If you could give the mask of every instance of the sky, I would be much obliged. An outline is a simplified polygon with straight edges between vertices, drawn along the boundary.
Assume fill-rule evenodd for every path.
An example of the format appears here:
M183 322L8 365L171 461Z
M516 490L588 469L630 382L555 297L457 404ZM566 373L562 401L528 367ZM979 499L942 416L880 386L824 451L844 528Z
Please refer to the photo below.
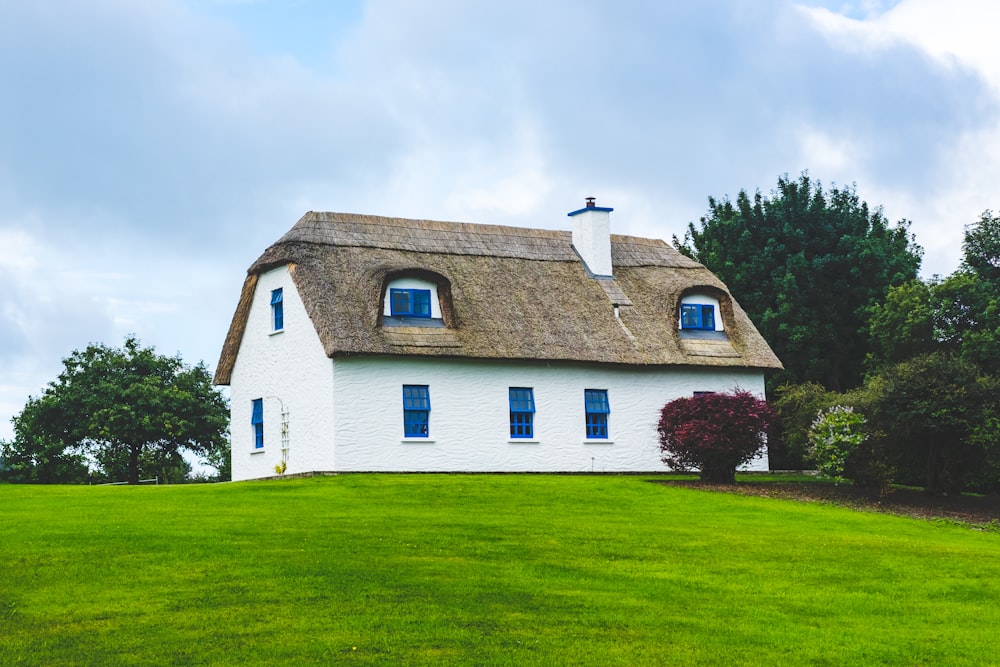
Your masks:
M1000 46L992 31L1000 22L1000 3L989 0L820 1L506 0L502 3L450 0L0 0L0 440L13 436L10 418L59 374L64 356L95 342L119 347L128 333L166 354L214 371L248 266L309 210L564 229L588 195L610 208L613 232L671 240L707 212L707 197L734 198L742 190L770 193L780 176L807 173L826 187L856 185L858 195L894 222L906 218L924 251L922 275L949 274L959 266L963 227L1000 203Z

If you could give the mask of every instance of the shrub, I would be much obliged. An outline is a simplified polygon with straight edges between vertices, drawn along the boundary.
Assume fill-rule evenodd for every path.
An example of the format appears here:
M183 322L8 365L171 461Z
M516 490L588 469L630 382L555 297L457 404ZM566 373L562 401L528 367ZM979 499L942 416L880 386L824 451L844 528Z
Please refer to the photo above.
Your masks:
M662 408L658 428L662 461L674 469L685 471L697 469L703 482L734 483L736 468L752 460L766 446L766 431L774 415L766 402L747 391L736 390L731 393L715 393L677 399L668 403Z
M999 389L996 379L982 376L975 365L947 353L934 353L914 358L886 369L868 383L873 410L868 411L879 429L886 434L886 445L899 469L902 483L922 484L927 491L938 493L957 492L974 485L988 485L989 480L976 479L976 473L987 472L991 452L987 446L996 432L990 425L996 423L991 420L999 411L996 397Z
M846 474L848 460L868 438L864 430L866 419L859 413L855 412L851 406L836 405L826 410L821 410L817 415L808 433L809 445L809 459L813 462L820 473L840 481L847 481Z
M841 395L828 391L816 382L796 385L784 385L777 390L777 399L774 403L775 421L769 434L769 456L772 469L789 469L800 470L807 467L806 460L810 447L808 433L819 411L836 405Z

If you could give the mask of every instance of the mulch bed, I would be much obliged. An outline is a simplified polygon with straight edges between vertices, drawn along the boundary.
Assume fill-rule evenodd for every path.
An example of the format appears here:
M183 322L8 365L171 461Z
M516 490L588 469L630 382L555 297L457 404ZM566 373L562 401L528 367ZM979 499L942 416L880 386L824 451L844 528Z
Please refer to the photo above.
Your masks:
M918 490L893 488L886 497L881 498L851 486L806 482L746 482L734 484L711 484L694 481L667 480L659 483L743 495L795 500L805 502L821 502L839 505L862 511L870 511L929 520L946 519L978 526L987 526L992 530L1000 530L1000 495L975 496L962 494L945 496L931 495Z

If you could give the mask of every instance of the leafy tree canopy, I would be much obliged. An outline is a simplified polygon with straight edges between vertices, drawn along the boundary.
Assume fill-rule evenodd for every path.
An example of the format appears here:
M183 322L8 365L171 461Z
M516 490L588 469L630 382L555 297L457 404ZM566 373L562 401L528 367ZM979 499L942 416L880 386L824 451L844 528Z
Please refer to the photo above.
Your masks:
M211 376L203 364L187 367L179 356L167 357L141 345L135 337L128 336L122 349L93 344L63 360L64 369L39 398L30 398L20 415L14 418L15 440L4 447L8 478L26 481L78 482L84 453L89 453L106 474L124 474L130 484L138 483L141 474L155 474L155 470L170 470L171 476L186 470L178 452L186 450L219 460L219 452L227 450L228 408L225 398L213 387Z
M734 202L709 198L709 211L698 228L691 222L682 243L674 236L674 247L713 270L727 285L784 364L785 370L769 380L770 388L789 383L816 382L831 390L842 390L860 384L868 349L868 308L883 299L891 286L904 284L916 277L923 252L910 232L907 220L889 225L879 208L872 210L858 198L854 186L825 190L803 173L797 181L781 176L770 197L741 191Z
M930 492L951 492L965 489L977 471L985 465L992 464L988 442L997 442L1000 386L996 378L981 374L977 366L947 352L933 352L888 367L868 381L866 408L874 418L874 426L883 434L903 483L922 483Z
M994 216L991 210L986 210L981 214L980 219L966 228L963 245L964 258L963 267L974 273L984 281L1000 288L1000 217Z
M1000 374L1000 275L995 268L1000 265L1000 220L986 210L977 223L967 227L963 244L965 255L962 265L956 272L943 279L936 276L928 281L915 280L890 288L883 303L873 305L870 310L871 357L868 364L875 370L924 354L944 352L957 356L988 374Z

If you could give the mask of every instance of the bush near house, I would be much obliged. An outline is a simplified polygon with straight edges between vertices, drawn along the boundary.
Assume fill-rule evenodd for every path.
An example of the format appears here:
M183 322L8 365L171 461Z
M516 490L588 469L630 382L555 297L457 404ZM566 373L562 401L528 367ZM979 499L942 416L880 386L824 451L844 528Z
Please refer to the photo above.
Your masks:
M747 391L736 390L731 393L713 393L678 399L666 404L662 410L658 430L663 462L676 470L685 471L699 469L702 481L720 483L734 483L736 469L758 455L766 444L766 431L774 415L766 402Z
M871 375L863 386L846 393L825 392L815 385L784 387L776 404L778 430L791 450L810 438L814 441L806 461L827 473L847 478L857 486L882 490L891 481L924 487L930 493L953 493L963 491L993 492L1000 489L1000 381L996 376L984 375L976 365L951 352L938 351L889 365ZM866 418L865 423L853 427L852 433L865 438L857 445L846 438L817 447L818 427L834 405L849 407ZM828 466L835 457L844 461L842 476Z

